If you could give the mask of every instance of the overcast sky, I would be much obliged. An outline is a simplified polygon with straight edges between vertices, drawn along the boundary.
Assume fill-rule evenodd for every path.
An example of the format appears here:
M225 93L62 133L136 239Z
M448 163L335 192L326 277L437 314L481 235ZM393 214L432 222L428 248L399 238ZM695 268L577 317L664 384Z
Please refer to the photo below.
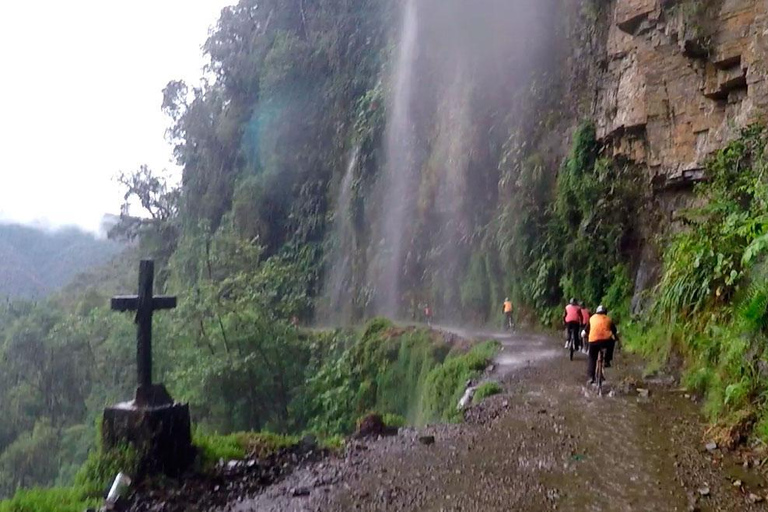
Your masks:
M181 78L194 83L199 78L204 61L200 48L223 6L233 4L237 0L0 0L0 161L0 219L57 226L74 224L96 231L103 213L118 213L122 195L113 178L120 170L131 171L144 162L156 169L173 168L171 150L163 135L169 121L161 114L162 89L170 79Z

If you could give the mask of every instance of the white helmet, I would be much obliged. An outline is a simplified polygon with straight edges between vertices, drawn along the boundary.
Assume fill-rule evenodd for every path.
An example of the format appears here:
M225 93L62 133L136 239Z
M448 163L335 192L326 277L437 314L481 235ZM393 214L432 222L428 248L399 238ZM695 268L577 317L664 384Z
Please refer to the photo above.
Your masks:
M596 310L596 314L607 314L608 311L607 308L602 305L599 305Z

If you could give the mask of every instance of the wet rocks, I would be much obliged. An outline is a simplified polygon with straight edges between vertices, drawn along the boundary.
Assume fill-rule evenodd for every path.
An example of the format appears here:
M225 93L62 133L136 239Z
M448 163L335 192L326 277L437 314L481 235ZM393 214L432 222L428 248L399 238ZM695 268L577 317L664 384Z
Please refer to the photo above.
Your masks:
M293 472L296 467L313 463L325 459L329 455L328 451L317 448L310 451L300 443L294 446L281 449L265 457L258 457L254 452L247 461L222 461L213 469L204 473L190 472L178 480L150 481L142 482L126 500L124 512L164 512L213 511L222 510L227 504L237 502L260 493L269 486L282 480ZM303 484L294 487L286 493L292 497L307 496L310 488Z
M385 424L382 415L373 413L375 414L369 414L359 421L357 429L353 437L357 439L372 438L383 436L396 435L398 429L395 427L389 427Z
M717 450L718 446L717 443L713 442L710 442L706 444L705 447L708 452L712 453Z
M296 497L302 497L309 496L310 494L310 490L304 487L295 487L297 488L292 488L290 491L291 496Z
M420 443L429 446L434 444L435 442L435 437L432 435L423 435L425 436L420 436L418 439Z

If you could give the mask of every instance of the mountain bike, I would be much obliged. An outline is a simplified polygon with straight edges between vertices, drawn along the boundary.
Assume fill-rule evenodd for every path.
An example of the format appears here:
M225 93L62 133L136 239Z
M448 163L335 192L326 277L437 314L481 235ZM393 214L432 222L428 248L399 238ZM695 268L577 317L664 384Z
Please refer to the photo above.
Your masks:
M504 324L504 330L507 331L514 331L515 327L513 319L511 315L505 315Z
M570 361L573 361L574 353L577 349L578 343L578 338L577 340L578 333L573 331L572 329L568 329L567 335L568 341L569 355Z
M607 348L601 348L599 351L596 365L595 376L595 381L596 383L598 396L603 396L603 382L605 381L604 372L604 363L606 356Z

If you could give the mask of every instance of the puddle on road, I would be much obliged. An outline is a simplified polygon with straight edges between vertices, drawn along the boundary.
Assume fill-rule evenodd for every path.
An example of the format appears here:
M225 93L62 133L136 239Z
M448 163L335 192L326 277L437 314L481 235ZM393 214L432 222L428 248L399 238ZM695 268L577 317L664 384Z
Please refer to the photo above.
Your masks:
M466 338L479 339L493 339L499 341L502 345L502 349L494 361L498 368L498 372L503 375L515 370L531 366L558 357L565 357L565 351L560 349L560 342L550 335L533 333L484 330L474 330L456 327L435 326L435 328Z
M564 352L558 349L552 338L539 335L512 334L497 338L502 344L502 349L494 361L499 367L500 372L504 374L517 369L533 366L545 361L564 356Z
M495 363L503 368L504 372L524 367L531 366L537 363L545 360L554 358L560 355L559 351L551 350L531 350L513 351L506 348L496 358Z

